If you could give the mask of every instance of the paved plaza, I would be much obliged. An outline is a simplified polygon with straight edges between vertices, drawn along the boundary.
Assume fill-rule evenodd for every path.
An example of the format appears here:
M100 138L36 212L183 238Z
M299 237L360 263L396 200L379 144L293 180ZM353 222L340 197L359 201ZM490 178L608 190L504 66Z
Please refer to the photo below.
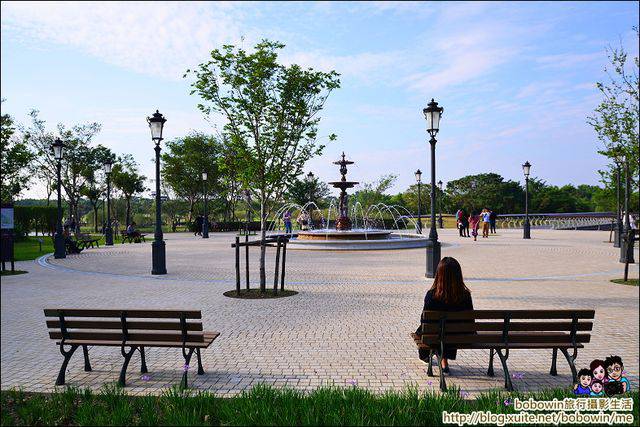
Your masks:
M202 309L204 329L219 331L221 335L203 354L204 376L190 372L190 386L229 396L260 383L310 390L322 385L356 386L381 391L415 385L422 389L438 389L437 377L427 377L427 367L417 359L416 347L408 334L417 328L424 296L432 281L425 278L425 249L357 252L345 251L287 251L287 287L300 292L295 297L267 300L241 300L224 297L223 292L235 288L233 233L212 233L209 240L180 233L166 235L168 275L159 277L150 276L151 243L129 244L89 249L60 261L45 257L35 261L17 263L17 269L28 270L30 274L1 278L1 388L21 387L29 391L51 391L63 358L48 335L43 314L44 307L103 308ZM622 278L623 264L618 263L619 251L608 244L609 232L532 230L533 240L523 240L521 230L498 230L498 234L476 242L458 237L455 229L440 232L443 256L453 256L459 260L476 309L596 309L592 340L578 353L577 368L585 367L593 359L619 354L634 388L638 387L639 288L610 283L610 279ZM557 378L548 375L552 351L512 351L508 361L515 388L521 391L570 386L571 376L567 363L560 355ZM129 366L127 391L134 393L156 393L179 382L184 361L179 349L147 349L148 378L140 375L137 355ZM446 380L471 395L503 386L502 370L496 362L496 377L486 377L488 351L460 351ZM68 368L67 384L98 389L105 383L116 382L122 361L119 348L89 348L94 372L84 372L81 354L76 352ZM252 286L258 286L258 250L252 249ZM268 261L268 284L272 284L273 260ZM631 267L633 278L638 276L638 264Z

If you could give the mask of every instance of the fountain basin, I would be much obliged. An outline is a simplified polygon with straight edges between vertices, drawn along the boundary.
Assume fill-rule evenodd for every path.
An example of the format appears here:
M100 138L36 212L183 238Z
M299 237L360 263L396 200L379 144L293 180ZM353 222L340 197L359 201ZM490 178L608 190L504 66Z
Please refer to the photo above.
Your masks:
M317 230L313 231L299 231L297 238L299 240L375 240L388 239L392 231L380 230L373 230L369 231L361 230L347 230L343 231L337 230Z
M428 240L426 236L409 233L402 233L380 230L367 232L367 238L364 237L364 232L359 230L343 231L333 231L323 232L319 231L301 232L298 233L298 237L291 239L287 245L287 249L298 250L387 250L421 248L425 247ZM313 236L309 239L309 234L301 238L300 233L309 233Z

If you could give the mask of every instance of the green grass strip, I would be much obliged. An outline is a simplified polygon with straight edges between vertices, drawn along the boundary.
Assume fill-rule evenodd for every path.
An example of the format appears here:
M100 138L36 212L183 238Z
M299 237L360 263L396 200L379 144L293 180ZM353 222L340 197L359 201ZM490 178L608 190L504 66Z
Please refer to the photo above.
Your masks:
M545 400L562 399L573 396L568 390L550 390L532 393L507 393L499 391L484 393L475 399L466 399L457 388L442 394L435 392L420 393L413 387L403 391L378 394L359 388L319 388L309 393L288 389L277 389L261 384L233 398L216 397L207 392L183 392L173 387L159 396L129 396L121 389L108 385L98 392L71 388L50 394L27 393L17 390L1 391L1 425L83 425L108 426L131 425L298 425L305 426L324 425L357 426L380 425L442 425L442 410L469 413L473 411L490 411L494 413L514 413L513 398ZM632 397L634 420L638 421L638 391L633 391L625 397Z

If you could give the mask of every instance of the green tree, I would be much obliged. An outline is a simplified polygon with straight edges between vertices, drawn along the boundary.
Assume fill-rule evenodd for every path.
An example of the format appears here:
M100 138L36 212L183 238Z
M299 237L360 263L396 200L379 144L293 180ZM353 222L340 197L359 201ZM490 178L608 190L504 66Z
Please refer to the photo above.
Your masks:
M24 190L28 189L32 170L30 166L33 158L33 154L28 148L28 146L15 135L15 128L13 120L11 116L7 114L3 114L0 118L0 168L1 172L0 177L1 198L2 202L7 202L15 200L20 194Z
M350 205L354 205L359 202L365 211L369 207L378 203L384 203L389 204L391 195L385 194L395 183L397 179L397 175L391 174L380 176L377 181L369 183L364 183L359 186L360 187L351 197Z
M220 190L220 183L219 162L221 146L216 137L199 133L192 133L190 135L167 142L165 151L162 155L162 174L165 181L176 195L189 203L189 222L193 220L194 207L197 201L201 199L204 191L204 187L201 176L203 172L207 172L208 176L207 190L208 196L217 195Z
M242 162L241 181L253 191L260 203L261 238L264 243L268 217L275 201L280 199L288 183L301 173L306 161L322 152L323 146L317 143L319 116L331 91L339 87L338 75L334 70L328 73L303 68L295 64L287 66L278 63L278 50L285 47L281 43L264 40L256 45L252 54L230 45L211 51L211 60L201 64L193 73L195 77L192 93L200 96L204 102L197 106L205 114L220 113L227 121L224 129ZM260 287L263 292L266 286L265 259L266 247L262 244L260 259Z
M327 184L314 177L310 180L305 175L304 179L295 178L287 188L285 194L285 200L303 206L309 202L313 202L319 207L321 207L325 198L329 195L330 191Z
M587 121L594 129L603 146L598 152L611 160L608 170L600 171L603 183L608 187L615 188L615 166L612 161L617 154L622 154L626 156L629 163L629 172L632 184L632 189L638 189L639 159L640 86L639 74L640 66L638 55L629 63L628 54L621 45L619 48L608 47L607 54L610 63L605 69L608 78L608 82L597 82L596 85L602 96L602 101L595 109L593 115L588 117ZM640 39L638 28L634 27L635 35Z
M494 173L483 173L485 174L470 175L448 182L446 188L447 199L449 208L452 212L462 207L468 214L472 211L487 208L499 213L515 213L524 211L524 190L519 183L509 180L505 181L503 177ZM530 194L534 185L534 178L530 182Z
M92 207L94 216L94 232L98 233L98 211L99 205L101 198L104 193L105 189L100 183L98 183L94 172L92 171L88 177L85 186L81 190L81 195L87 198Z
M111 180L115 188L121 191L126 201L126 210L125 221L128 226L131 222L131 200L133 196L146 190L144 184L146 177L139 174L138 166L132 156L128 154L120 157L112 169Z

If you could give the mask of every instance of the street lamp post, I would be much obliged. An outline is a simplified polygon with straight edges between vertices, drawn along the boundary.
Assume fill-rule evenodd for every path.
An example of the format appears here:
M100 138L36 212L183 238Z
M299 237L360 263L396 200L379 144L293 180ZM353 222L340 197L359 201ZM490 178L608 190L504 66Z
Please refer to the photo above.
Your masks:
M616 172L616 225L614 231L614 248L621 248L623 226L622 222L620 193L621 183L621 166L624 161L622 156L615 156Z
M531 239L530 232L530 224L528 210L528 184L530 172L531 165L527 160L522 166L525 179L525 217L523 239Z
M422 173L420 169L418 169L415 173L415 177L417 182L418 188L418 197L417 220L417 230L418 234L422 234L421 211L421 179Z
M313 191L314 174L310 171L306 176L306 180L309 186L309 196L308 194L309 200L308 210L309 220L309 228L311 229L313 228L312 213Z
M209 238L208 217L208 210L207 187L207 180L208 176L207 172L203 172L202 175L204 195L204 218L202 228L202 239Z
M62 220L61 182L61 162L63 158L65 145L60 139L56 139L51 146L54 155L54 159L58 162L56 163L57 181L57 216L56 231L54 239L54 258L59 259L66 257L65 239L63 235Z
M630 199L630 179L628 158L624 156L625 187L624 200L624 227L622 230L622 243L620 246L620 262L623 263L627 262L631 264L634 263L633 242L633 235L630 228L629 197Z
M105 233L105 246L113 246L113 233L111 225L111 220L110 197L110 177L112 170L113 162L109 159L103 163L104 171L106 176L107 190L106 194L107 204L107 215Z
M163 239L161 216L160 160L160 143L162 140L163 127L166 120L158 110L150 117L147 118L151 132L152 140L155 144L156 188L155 196L156 202L156 216L154 238L152 245L152 269L151 274L158 275L166 274L166 258L165 243Z
M442 200L440 200L439 207L439 215L438 220L439 228L442 229L443 229L443 225L442 208ZM440 191L441 196L442 195L443 183L440 179L437 184Z
M427 130L430 135L431 161L431 224L429 236L426 247L426 278L434 278L441 255L441 247L438 241L438 236L435 223L436 221L436 193L435 189L436 183L436 178L435 146L437 141L435 137L439 130L439 123L443 112L443 108L438 106L438 104L433 98L426 108L422 109L427 122Z

